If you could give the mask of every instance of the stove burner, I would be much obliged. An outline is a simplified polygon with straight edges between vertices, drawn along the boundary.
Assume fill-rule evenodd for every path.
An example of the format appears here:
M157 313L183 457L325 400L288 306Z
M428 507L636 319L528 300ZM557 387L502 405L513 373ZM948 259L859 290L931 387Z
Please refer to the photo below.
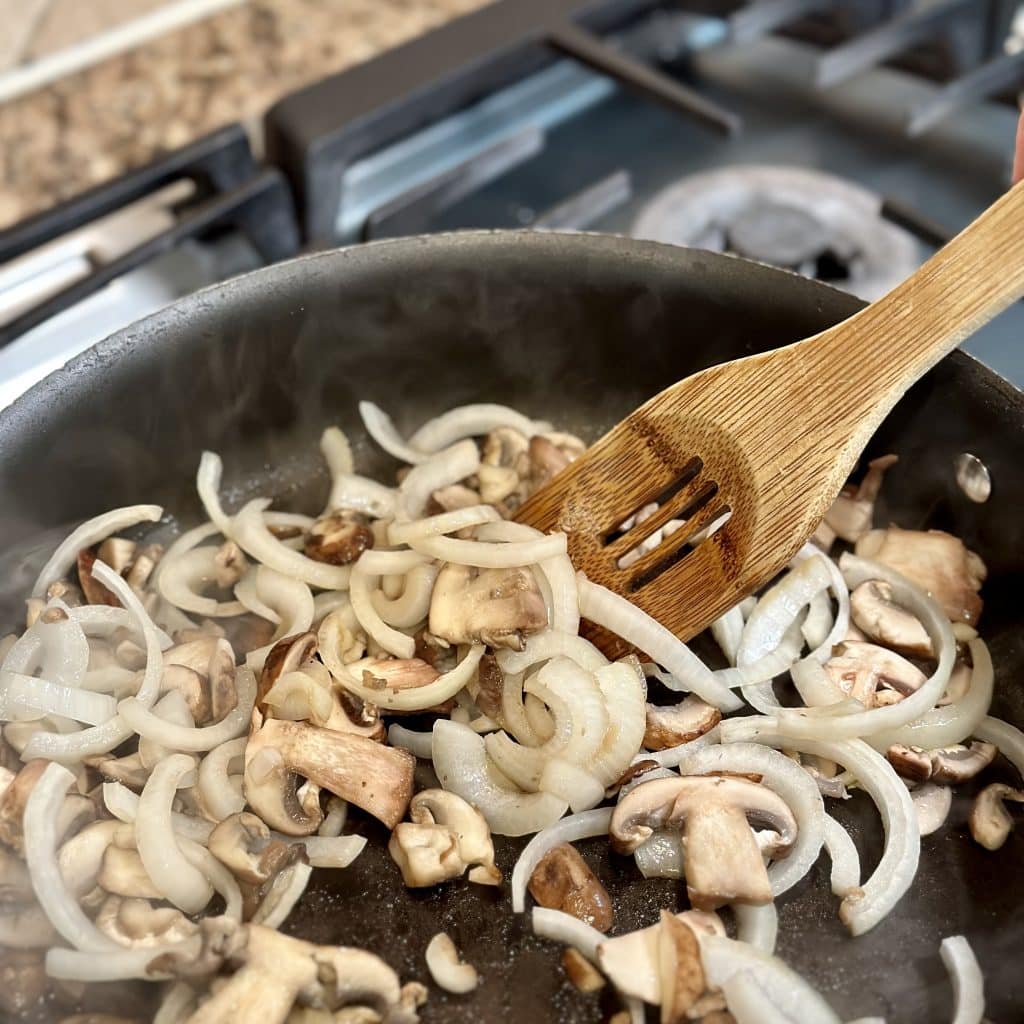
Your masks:
M797 168L743 165L684 178L659 193L639 212L631 233L636 237L732 253L832 283L868 300L879 297L914 270L921 262L918 244L911 235L880 217L881 199L867 190L835 176Z

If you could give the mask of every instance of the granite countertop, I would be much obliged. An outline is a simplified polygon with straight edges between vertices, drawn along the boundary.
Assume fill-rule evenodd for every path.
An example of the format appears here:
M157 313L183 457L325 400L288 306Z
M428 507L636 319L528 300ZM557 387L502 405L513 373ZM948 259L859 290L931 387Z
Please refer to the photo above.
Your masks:
M150 160L163 151L180 146L224 124L240 120L254 123L277 98L320 78L366 60L452 18L482 6L490 0L251 0L0 106L0 228Z

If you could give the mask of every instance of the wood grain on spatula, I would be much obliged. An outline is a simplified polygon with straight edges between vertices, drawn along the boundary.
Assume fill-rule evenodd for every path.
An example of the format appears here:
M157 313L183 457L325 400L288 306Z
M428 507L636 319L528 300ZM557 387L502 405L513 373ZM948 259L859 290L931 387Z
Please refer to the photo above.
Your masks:
M909 387L970 334L1024 294L1024 182L1017 185L890 293L840 324L782 349L711 367L664 390L628 416L523 505L515 518L545 531L564 530L574 565L593 580L629 598L683 639L689 639L749 593L769 581L809 537L840 490L876 428ZM621 558L671 519L684 522L652 550L625 564ZM621 525L650 502L659 502L659 511L623 534ZM697 544L692 539L728 511L728 522Z

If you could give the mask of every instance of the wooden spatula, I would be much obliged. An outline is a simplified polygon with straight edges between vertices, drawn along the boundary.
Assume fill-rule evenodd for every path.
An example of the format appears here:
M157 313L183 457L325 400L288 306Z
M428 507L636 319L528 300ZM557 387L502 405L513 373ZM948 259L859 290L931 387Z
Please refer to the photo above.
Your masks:
M844 322L788 347L708 368L664 390L627 417L523 505L515 518L545 531L565 530L573 563L591 579L629 598L684 640L696 634L742 598L772 578L809 537L840 490L873 432L908 388L970 334L1024 294L1024 183L1018 184L897 288ZM636 560L622 558L672 519L684 524ZM652 501L660 504L657 512L623 532L621 526ZM696 544L693 537L728 512L726 524Z

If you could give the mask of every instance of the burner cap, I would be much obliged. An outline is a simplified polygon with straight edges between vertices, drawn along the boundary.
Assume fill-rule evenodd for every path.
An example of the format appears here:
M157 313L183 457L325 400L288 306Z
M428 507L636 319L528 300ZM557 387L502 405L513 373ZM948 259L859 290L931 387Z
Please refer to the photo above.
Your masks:
M633 224L634 237L670 243L726 251L839 284L847 290L865 299L877 298L911 273L922 261L915 237L880 217L881 200L870 191L838 177L809 169L752 165L731 167L686 177L662 191L643 207Z

